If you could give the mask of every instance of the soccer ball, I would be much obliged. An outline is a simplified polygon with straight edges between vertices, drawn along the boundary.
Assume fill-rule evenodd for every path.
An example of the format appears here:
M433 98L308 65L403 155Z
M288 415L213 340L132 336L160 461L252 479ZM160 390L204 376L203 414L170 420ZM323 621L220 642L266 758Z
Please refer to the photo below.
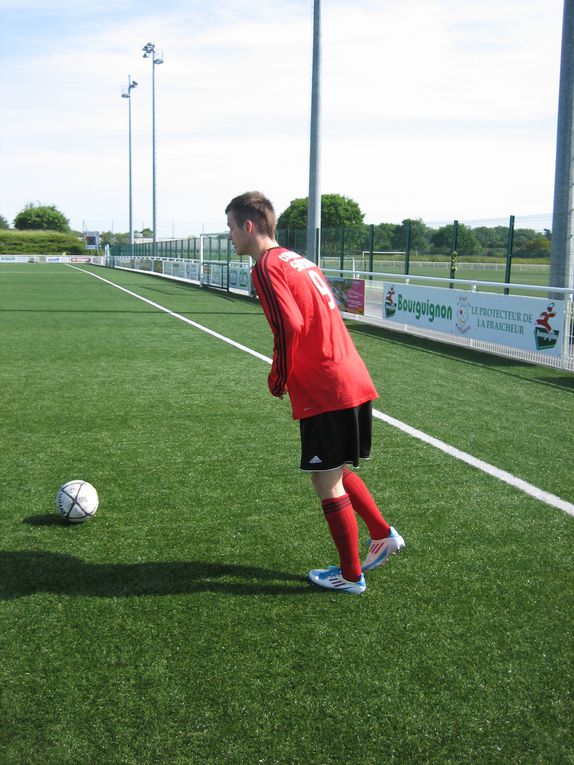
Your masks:
M94 486L87 482L80 480L72 480L62 485L59 489L56 496L56 502L58 513L67 521L73 523L82 523L96 513L99 502L98 494Z

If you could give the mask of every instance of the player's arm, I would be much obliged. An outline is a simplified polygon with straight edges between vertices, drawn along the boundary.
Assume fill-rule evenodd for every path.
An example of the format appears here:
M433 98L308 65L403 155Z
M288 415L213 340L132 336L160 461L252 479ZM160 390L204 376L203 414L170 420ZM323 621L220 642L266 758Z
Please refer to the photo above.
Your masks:
M281 397L286 393L289 376L293 366L293 358L304 324L302 315L292 295L281 267L273 267L265 255L257 264L254 270L254 281L265 314L272 330L274 337L273 363L268 379L269 391L275 396Z

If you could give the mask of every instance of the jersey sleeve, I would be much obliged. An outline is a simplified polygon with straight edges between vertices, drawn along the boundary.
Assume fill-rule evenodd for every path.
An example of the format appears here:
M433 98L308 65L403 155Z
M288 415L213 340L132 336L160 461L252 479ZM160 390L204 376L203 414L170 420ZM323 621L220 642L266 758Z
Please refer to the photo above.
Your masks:
M294 357L304 325L303 317L291 293L283 270L280 265L273 263L267 252L257 263L253 271L253 279L265 314L273 333L274 338L273 361L268 380L270 392L275 396L282 397L287 391L287 381L292 370Z

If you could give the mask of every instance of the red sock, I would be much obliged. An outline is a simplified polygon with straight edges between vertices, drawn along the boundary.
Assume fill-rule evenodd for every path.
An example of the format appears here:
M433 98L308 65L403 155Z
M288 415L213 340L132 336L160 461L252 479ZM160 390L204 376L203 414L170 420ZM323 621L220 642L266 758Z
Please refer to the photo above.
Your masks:
M390 535L390 526L384 518L371 494L362 479L348 468L344 468L343 473L343 486L349 497L353 508L366 524L372 539L383 539Z
M361 564L359 556L358 543L358 527L356 518L348 494L339 497L322 500L322 508L332 537L339 554L342 576L349 581L358 581L362 574Z

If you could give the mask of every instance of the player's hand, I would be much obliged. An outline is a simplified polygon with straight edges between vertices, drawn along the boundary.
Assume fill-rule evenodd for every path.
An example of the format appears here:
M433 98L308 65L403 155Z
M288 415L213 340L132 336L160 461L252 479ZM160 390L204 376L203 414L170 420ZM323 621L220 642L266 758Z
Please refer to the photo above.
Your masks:
M281 399L285 396L287 392L287 388L286 386L280 391L276 383L276 378L274 374L269 374L267 381L269 390L273 396Z

